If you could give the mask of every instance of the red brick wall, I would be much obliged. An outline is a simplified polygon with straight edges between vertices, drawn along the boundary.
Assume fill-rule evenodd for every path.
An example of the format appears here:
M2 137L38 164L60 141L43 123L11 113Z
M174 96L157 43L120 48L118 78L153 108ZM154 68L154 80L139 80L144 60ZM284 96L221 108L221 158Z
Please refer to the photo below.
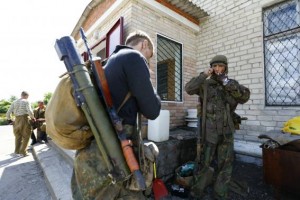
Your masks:
M106 10L110 8L113 3L115 3L116 0L107 0L103 1L94 8L89 14L86 19L83 23L82 26L84 29L84 30L88 30L103 14ZM80 36L78 33L76 36L76 38L77 40Z

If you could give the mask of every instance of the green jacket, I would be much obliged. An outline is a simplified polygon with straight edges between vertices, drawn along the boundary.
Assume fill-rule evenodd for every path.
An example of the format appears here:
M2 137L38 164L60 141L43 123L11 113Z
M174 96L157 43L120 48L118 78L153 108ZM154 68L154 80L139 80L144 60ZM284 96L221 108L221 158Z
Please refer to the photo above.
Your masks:
M202 106L206 100L206 107L201 106L201 112L205 113L205 126L204 130L206 134L206 140L213 143L217 140L217 136L223 134L230 134L234 132L233 114L238 104L246 103L249 99L250 95L250 90L244 86L240 85L237 81L233 79L229 79L229 82L225 86L219 81L217 76L213 74L210 78L202 72L198 76L193 78L186 84L185 88L186 92L190 95L199 95Z
M34 116L36 119L40 119L41 120L36 122L38 123L36 124L38 129L42 126L45 121L45 114L46 106L42 109L38 107L35 109L34 109L33 113L34 111Z

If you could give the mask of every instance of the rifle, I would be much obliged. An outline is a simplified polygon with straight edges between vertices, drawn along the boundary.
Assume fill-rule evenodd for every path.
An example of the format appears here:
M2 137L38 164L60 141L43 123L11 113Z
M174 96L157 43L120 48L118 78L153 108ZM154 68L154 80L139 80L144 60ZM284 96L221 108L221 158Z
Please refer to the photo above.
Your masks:
M106 106L108 114L116 132L121 145L126 162L130 170L134 177L137 181L138 186L141 190L145 190L146 188L145 180L143 176L136 158L135 157L132 146L132 141L128 139L124 131L121 118L118 115L113 103L111 95L105 75L102 65L100 60L93 60L93 56L89 47L83 28L80 28L80 33L86 47L87 52L89 57L92 72L94 75L97 84Z
M60 60L63 60L73 85L75 94L74 96L77 106L81 107L87 119L89 125L95 138L98 147L109 172L108 175L111 179L112 183L123 180L129 177L130 173L122 152L119 141L115 135L112 125L107 116L107 114L95 88L91 79L90 74L85 65L76 47L74 37L66 36L56 40L55 48Z
M242 117L235 112L233 112L232 115L232 119L236 130L239 130L240 129L239 125L240 125L242 120L246 120L249 118L245 117Z

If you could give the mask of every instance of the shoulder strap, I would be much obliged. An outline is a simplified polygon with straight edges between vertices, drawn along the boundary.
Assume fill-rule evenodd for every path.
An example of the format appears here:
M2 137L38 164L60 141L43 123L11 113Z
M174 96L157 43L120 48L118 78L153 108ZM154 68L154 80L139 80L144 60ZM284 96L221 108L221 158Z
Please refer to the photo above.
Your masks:
M123 101L119 107L118 106L117 112L118 114L120 110L131 96L131 92L129 91L126 95Z
M207 98L207 90L208 84L207 80L205 80L204 85L204 91L203 102L202 109L201 128L201 136L202 144L204 144L206 139L206 114Z

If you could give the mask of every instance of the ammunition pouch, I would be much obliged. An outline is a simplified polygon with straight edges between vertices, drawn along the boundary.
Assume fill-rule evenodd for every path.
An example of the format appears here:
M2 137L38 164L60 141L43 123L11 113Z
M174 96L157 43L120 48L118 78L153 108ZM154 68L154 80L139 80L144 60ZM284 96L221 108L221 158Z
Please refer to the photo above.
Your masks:
M146 185L146 192L151 192L152 184L154 176L153 166L156 159L158 155L159 151L157 146L152 142L148 142L143 141L141 145L143 145L144 151L144 155L141 155L143 156L139 158L140 160L140 169L145 179ZM128 182L127 186L126 186L129 190L138 191L139 191L139 187L138 187L135 179L131 178Z

